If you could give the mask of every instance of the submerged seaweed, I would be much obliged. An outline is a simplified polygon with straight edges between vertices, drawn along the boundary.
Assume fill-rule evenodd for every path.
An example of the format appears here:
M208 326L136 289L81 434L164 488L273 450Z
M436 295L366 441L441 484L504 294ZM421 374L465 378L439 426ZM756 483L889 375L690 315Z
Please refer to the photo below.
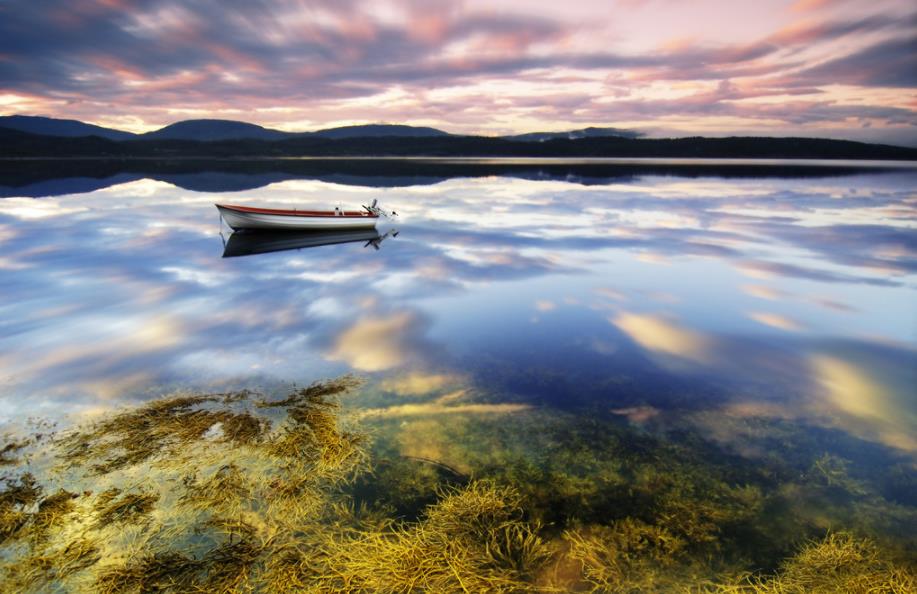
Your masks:
M26 512L41 496L42 488L34 476L30 473L26 473L15 479L9 478L5 479L0 494L0 545L10 538L16 535L31 516Z
M29 534L32 539L41 542L47 539L49 532L53 529L61 526L67 522L67 515L74 511L76 506L73 500L78 496L74 493L62 489L40 501L36 512L31 517Z
M187 477L184 482L185 491L180 497L180 503L203 510L224 510L231 509L236 512L240 503L250 499L254 488L250 480L236 464L228 464L220 467L207 478Z
M17 456L20 451L26 448L30 443L26 440L7 439L5 444L0 447L0 466L12 466L18 464L19 460Z
M783 564L777 574L771 577L753 576L738 584L719 585L712 590L725 594L834 594L842 592L848 594L907 594L917 591L917 572L915 568L896 563L870 539L856 537L850 533L840 532L827 535L824 539L807 543L792 557Z
M44 592L65 581L70 577L100 562L101 556L98 545L89 539L79 538L61 547L45 549L41 553L35 552L22 559L20 563L7 568L5 580L11 587L10 591L28 592L33 591Z
M223 542L198 558L178 551L146 551L129 559L126 563L105 569L99 575L94 585L97 591L107 594L117 594L133 592L156 592L160 591L229 593L247 591L253 565L261 556L263 547L254 537L254 530L242 523L236 523ZM213 523L217 527L226 528L225 524Z
M135 410L118 414L85 431L78 431L62 439L60 445L63 449L61 458L72 465L85 465L91 462L90 468L97 474L105 474L144 462L158 456L178 455L188 445L200 440L215 426L230 428L229 432L224 431L225 439L233 443L246 444L257 439L266 428L260 423L254 422L248 413L223 409L213 410L202 408L204 404L219 402L222 397L193 395L172 397L154 401Z
M97 501L96 511L97 517L97 523L99 527L120 523L131 523L140 520L150 512L159 498L158 493L146 492L140 492L122 493L118 488L112 488L100 495Z
M689 434L672 441L610 420L529 413L508 424L498 419L453 414L447 423L434 416L408 423L380 420L374 446L337 399L361 383L347 376L292 391L282 400L268 401L249 392L171 396L116 413L57 439L55 472L7 477L0 484L0 584L2 591L139 592L653 592L793 593L810 592L910 592L916 584L910 542L880 528L892 518L913 519L911 508L882 499L868 483L853 476L845 459L827 453L797 464L808 483L773 478L780 466L761 469L725 455L712 456L708 443ZM857 532L827 532L806 506L815 495L845 511L855 502L862 515ZM788 521L798 524L778 535Z
M512 592L532 589L531 577L549 557L550 549L538 535L539 525L524 522L520 496L514 489L485 482L474 482L463 489L444 492L439 502L428 509L426 517L417 523L395 524L383 530L359 530L341 537L328 534L318 546L319 552L301 551L299 556L287 554L273 571L297 584L314 583L323 592L398 592L409 591L432 592Z

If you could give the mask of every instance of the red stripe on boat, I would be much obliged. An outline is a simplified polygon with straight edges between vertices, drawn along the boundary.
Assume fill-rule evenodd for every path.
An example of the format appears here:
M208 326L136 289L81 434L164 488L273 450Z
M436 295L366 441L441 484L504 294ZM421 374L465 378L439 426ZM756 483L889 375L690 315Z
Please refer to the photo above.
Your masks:
M225 209L251 213L288 216L313 217L345 217L368 218L378 218L378 215L372 214L365 211L342 211L342 214L337 214L333 211L288 210L280 209L273 209L243 206L218 204L217 206Z

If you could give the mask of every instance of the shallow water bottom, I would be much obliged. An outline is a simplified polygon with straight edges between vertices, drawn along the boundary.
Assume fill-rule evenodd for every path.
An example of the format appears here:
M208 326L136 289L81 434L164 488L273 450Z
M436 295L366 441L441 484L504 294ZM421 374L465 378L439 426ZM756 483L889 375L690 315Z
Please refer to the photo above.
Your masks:
M571 413L463 402L461 394L435 397L441 409L387 409L371 406L385 396L351 375L268 398L252 391L169 395L55 434L9 436L3 448L4 476L0 500L1 581L12 590L26 592L288 592L527 592L589 591L612 592L911 592L915 586L915 544L909 527L917 523L910 464L903 461L865 476L850 471L854 465L842 456L844 433L762 417L718 418L737 438L727 447L710 438L702 415L672 419L634 413Z

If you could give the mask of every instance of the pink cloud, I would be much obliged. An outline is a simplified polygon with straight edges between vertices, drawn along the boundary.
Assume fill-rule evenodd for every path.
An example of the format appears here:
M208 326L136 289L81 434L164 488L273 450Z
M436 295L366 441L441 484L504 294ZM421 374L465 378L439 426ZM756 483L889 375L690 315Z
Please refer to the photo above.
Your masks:
M791 5L790 10L796 12L809 12L819 10L833 4L838 4L837 0L797 0Z
M409 35L426 43L432 44L443 41L446 37L450 27L448 19L442 15L434 14L419 14L412 20L407 28Z

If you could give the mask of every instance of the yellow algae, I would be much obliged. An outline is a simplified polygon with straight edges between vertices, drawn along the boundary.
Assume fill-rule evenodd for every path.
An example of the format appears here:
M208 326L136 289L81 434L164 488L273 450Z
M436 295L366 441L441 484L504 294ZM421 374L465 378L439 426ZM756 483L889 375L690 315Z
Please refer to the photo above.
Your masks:
M3 577L10 587L10 591L32 592L31 591L41 592L53 589L55 585L99 562L102 557L96 542L81 537L60 547L47 549L27 555L17 565L7 568Z
M793 556L783 563L776 576L751 576L740 583L716 585L706 591L724 594L873 594L909 594L917 590L917 574L914 567L896 563L870 539L854 537L850 532L831 533L822 540L807 543Z
M664 528L646 524L638 520L625 519L608 526L602 526L566 531L562 537L568 546L568 557L579 563L582 577L592 591L624 592L657 590L667 586L671 588L673 578L680 577L660 568L674 564L687 545L686 541Z
M534 591L529 578L549 558L550 550L537 534L538 526L525 523L519 495L513 489L477 481L460 490L443 493L441 500L429 509L425 518L416 524L394 525L388 530L376 532L358 532L345 539L327 539L321 546L317 567L303 569L312 572L320 590L330 592L505 592Z
M5 590L21 592L405 592L752 592L905 591L913 586L913 567L908 564L906 539L873 540L884 522L906 526L915 514L882 498L846 459L809 446L785 467L776 462L762 472L681 426L673 439L652 433L654 425L668 420L637 403L590 415L574 415L546 409L521 409L513 416L486 414L511 405L464 401L464 393L415 404L426 416L391 414L368 416L341 406L341 397L362 382L349 375L293 390L273 401L249 392L174 395L105 415L53 442L57 471L34 476L23 471L0 480L0 582ZM814 439L809 433L792 432L780 418L756 419L733 413L731 422L765 422L782 439ZM818 527L855 514L856 533L839 533L798 546L803 539L825 534ZM825 503L816 514L798 501ZM372 420L373 441L358 419ZM623 421L621 414L642 419L639 427Z
M25 545L2 552L2 582L17 584L20 591L43 591L50 587L82 591L125 592L155 590L225 592L249 591L255 580L253 566L266 555L266 543L304 529L319 531L325 510L332 506L331 487L356 473L362 458L363 435L342 428L335 396L358 385L356 378L347 377L294 391L284 401L254 401L248 393L171 396L107 415L60 438L55 445L65 475L86 486L103 479L113 486L96 494L85 490L77 505L77 494L61 488L41 500L42 486L30 475L7 480L0 494L0 510L5 536L27 536ZM148 478L144 487L130 486L140 475Z
M0 545L9 538L15 536L29 518L28 511L34 503L38 501L42 493L42 488L34 476L28 472L15 479L5 479L0 492Z
M31 444L28 440L22 439L13 439L7 438L0 448L0 467L17 465L20 461L17 454Z
M96 509L98 526L102 527L114 524L135 522L145 517L153 508L159 498L158 494L150 492L135 492L121 493L119 489L113 488L101 494L97 501L98 505Z
M37 510L31 519L29 536L33 539L40 542L47 539L50 531L63 525L67 520L66 516L75 510L74 500L78 495L61 489L45 498L39 502Z

